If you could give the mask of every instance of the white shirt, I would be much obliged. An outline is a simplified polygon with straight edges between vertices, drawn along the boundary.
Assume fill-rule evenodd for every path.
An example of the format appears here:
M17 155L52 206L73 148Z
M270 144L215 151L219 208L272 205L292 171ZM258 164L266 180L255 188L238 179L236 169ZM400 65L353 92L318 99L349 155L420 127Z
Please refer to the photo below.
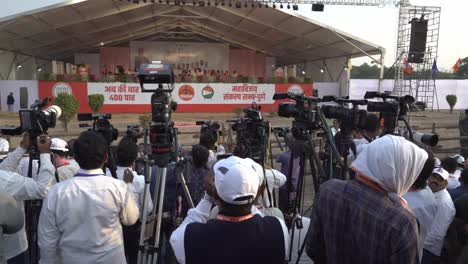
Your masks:
M116 172L116 174L118 179L123 181L124 173L126 169L130 169L132 172L134 176L133 183L134 192L133 193L133 197L135 201L136 202L140 213L140 218L142 213L144 205L144 198L145 180L144 176L140 175L137 174L132 168L128 167L122 167L118 166ZM148 215L152 210L153 208L153 203L151 198L149 194L148 193L148 198L149 204L147 210ZM110 170L107 170L106 175L112 177L111 174Z
M9 152L9 142L6 140L2 138L0 138L0 152Z
M446 189L441 190L441 191L434 193L435 201L436 199L437 211L433 223L427 235L426 239L424 243L424 248L432 253L437 256L440 256L445 237L449 226L452 222L455 215L455 208L451 198L449 194Z
M361 139L353 139L353 141L356 147L356 156L360 154L364 149L367 144L369 144L369 142L367 139L363 138ZM349 148L348 163L349 164L351 164L356 158L352 150L350 149Z
M449 174L448 184L447 189L454 189L460 186L459 177L460 179L461 174L461 170L456 170L455 173L451 174Z
M216 154L213 150L209 150L209 155L207 164L209 168L210 167L211 167L216 163L217 159L217 152Z
M285 175L279 171L274 169L267 169L265 172L267 180L268 186L268 190L270 193L270 197L274 198L273 197L273 190L277 189L284 185L287 179ZM260 201L264 200L264 204L265 208L270 206L270 203L267 192L265 187L265 199L263 199L263 195L259 198L259 202Z
M17 167L16 172L21 175L25 177L28 177L29 161L29 156L27 156L22 158L21 159ZM39 167L38 162L37 160L33 160L32 167L32 172L31 177L36 180L37 179L38 165Z
M15 173L19 161L25 153L27 151L19 147L15 151L11 152L8 156L0 165L0 191L8 193L16 199L24 214L24 206L23 201L26 200L40 199L44 198L47 192L54 182L54 174L55 170L50 160L50 154L40 154L41 166L37 181L34 180ZM4 235L3 239L0 243L5 246L5 251L6 259L12 258L25 251L28 247L27 239L24 227L16 234Z
M139 213L137 205L131 195L133 191L133 184L126 184L119 180L104 176L75 176L52 187L43 203L38 228L39 245L41 256L40 262L45 264L64 263L70 264L79 263L110 263L115 264L126 263L123 244L122 228L121 223L125 225L132 225L137 221ZM102 169L86 170L79 169L78 173L104 175Z
M425 189L414 191L410 191L402 197L407 201L409 206L416 217L419 223L419 254L420 260L422 259L423 249L424 242L433 222L435 216L437 211L437 207L434 195L431 190L427 185Z
M335 134L337 133L341 130L339 129L334 128L336 127L332 127L331 130L333 136L337 135Z
M63 181L68 179L74 177L79 168L76 168L74 165L70 164L66 164L68 165L63 165L58 167L57 170L59 181Z
M199 203L195 208L189 210L187 216L178 228L171 234L170 241L172 248L177 259L180 264L184 264L186 260L185 259L185 246L184 244L186 227L191 223L197 222L198 223L205 223L209 220L210 214L211 209L213 204L207 199L207 194ZM287 260L288 254L287 253L289 249L289 237L287 228L283 220L278 219L282 227L285 241L285 246L286 258Z

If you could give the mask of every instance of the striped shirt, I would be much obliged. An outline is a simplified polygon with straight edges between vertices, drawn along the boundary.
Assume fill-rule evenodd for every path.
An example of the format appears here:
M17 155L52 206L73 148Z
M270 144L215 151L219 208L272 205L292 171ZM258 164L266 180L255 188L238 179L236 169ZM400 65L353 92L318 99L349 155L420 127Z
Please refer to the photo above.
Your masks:
M345 263L374 264L397 263L414 264L419 263L418 250L418 228L416 219L413 214L401 205L391 201L385 193L356 180L347 181L331 180L322 185L312 213L310 226L307 238L307 254L317 263Z

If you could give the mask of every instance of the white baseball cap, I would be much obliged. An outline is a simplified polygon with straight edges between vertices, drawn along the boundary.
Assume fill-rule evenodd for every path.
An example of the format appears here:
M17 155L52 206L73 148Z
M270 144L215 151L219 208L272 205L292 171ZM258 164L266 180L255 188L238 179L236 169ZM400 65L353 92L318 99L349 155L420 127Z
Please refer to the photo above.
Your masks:
M450 158L456 159L458 164L461 165L463 165L465 161L464 157L458 154L454 155L449 157L452 157Z
M257 172L258 168L249 161L244 159L232 156L226 159L224 159L218 162L213 166L213 170L215 178L215 188L220 198L226 203L238 205L252 203L257 193L259 186L259 177Z
M67 144L68 143L64 140L59 138L53 138L52 140L50 149L53 150L61 151L66 152L68 151Z
M433 174L437 174L441 176L444 180L448 180L449 176L449 174L445 169L441 168L436 168L433 170Z

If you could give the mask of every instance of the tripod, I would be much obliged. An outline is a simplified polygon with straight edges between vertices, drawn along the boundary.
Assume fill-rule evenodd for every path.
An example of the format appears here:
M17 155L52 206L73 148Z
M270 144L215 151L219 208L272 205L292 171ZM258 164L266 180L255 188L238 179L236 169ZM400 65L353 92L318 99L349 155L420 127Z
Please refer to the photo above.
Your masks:
M155 158L157 168L155 189L153 197L153 201L158 201L153 208L152 213L148 216L146 213L148 206L148 199L150 199L151 167L152 162L149 157L149 153L146 147L148 144L149 130L145 128L144 144L145 142L144 169L145 180L144 199L144 203L142 215L142 226L140 236L138 262L140 264L146 263L147 264L157 264L159 255L161 249L160 245L161 235L161 227L163 219L163 209L166 185L167 169L170 162L175 160L178 164L179 162L178 153L165 153L162 159ZM181 172L176 174L178 186L182 186L183 192L190 208L194 207L183 173ZM178 145L177 138L178 130L171 125L168 129L171 131L166 135L172 135L176 149Z

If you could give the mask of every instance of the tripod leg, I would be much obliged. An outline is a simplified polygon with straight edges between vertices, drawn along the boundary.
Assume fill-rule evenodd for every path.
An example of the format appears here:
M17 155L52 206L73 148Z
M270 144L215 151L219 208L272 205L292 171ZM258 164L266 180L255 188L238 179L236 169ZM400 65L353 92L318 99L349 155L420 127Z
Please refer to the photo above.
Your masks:
M139 242L140 249L138 255L138 259L137 263L141 264L143 262L142 258L146 251L142 252L143 247L144 249L145 237L147 224L147 213L150 196L150 189L151 169L145 173L145 182L144 197L144 201L143 212L141 213L142 217L142 223ZM147 170L147 168L144 169Z
M158 259L159 247L161 232L161 227L163 210L163 206L165 190L166 175L167 171L167 167L161 167L163 168L159 168L158 173L161 179L158 204L158 210L156 226L156 234L154 240L154 244L155 250L152 263L156 264Z
M187 186L186 183L184 175L181 172L179 175L180 179L180 183L182 187L184 194L191 209L195 207L191 196Z

